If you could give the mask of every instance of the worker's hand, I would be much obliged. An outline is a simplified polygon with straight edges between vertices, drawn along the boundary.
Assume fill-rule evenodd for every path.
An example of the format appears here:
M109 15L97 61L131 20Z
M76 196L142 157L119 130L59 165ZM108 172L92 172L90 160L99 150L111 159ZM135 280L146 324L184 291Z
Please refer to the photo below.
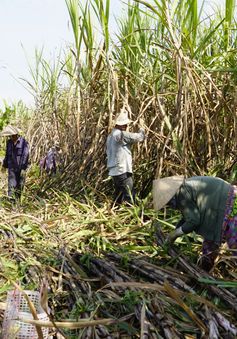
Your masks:
M169 234L165 241L165 245L170 245L179 237L185 233L182 231L182 227L177 228L175 231L174 231Z

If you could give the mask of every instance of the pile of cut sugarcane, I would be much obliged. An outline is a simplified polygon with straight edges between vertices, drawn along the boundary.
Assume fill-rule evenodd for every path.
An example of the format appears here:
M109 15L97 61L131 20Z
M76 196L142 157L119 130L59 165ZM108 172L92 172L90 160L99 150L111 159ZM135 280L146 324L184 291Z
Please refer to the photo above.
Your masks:
M164 215L158 216L163 225L154 221L157 217L149 206L148 202L140 202L137 206L115 209L106 204L98 206L86 197L84 203L78 201L65 194L54 192L50 200L25 197L24 206L13 211L6 204L0 211L1 228L0 237L0 319L3 320L7 291L20 286L24 289L40 290L44 296L44 304L49 304L49 323L32 320L41 326L48 325L53 333L62 338L219 338L236 338L237 334L237 270L230 257L225 253L216 265L211 276L196 266L197 243L186 243L185 239L171 248L164 248L164 235L172 225L164 221Z

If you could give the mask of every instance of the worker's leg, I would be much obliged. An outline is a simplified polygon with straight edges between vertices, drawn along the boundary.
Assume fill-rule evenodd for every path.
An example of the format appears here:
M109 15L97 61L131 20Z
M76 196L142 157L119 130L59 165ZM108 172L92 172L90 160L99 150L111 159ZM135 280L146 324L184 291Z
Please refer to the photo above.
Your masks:
M125 173L117 176L113 176L114 185L115 189L114 197L114 201L119 204L123 202L124 201L131 203L133 203L133 183L132 174L130 173Z
M17 181L16 190L16 194L15 192L16 198L20 200L22 191L23 191L24 186L25 182L25 173L23 176L22 171L18 171L16 174L16 183Z
M133 180L132 175L131 173L127 173L127 176L123 183L123 200L131 204L135 203L134 202L134 197Z
M17 184L16 172L12 169L8 169L8 195L11 199L15 200L15 196Z
M114 187L114 203L117 204L121 204L123 198L122 193L120 182L121 181L120 176L113 176L112 179L113 177Z
M237 256L237 215L234 216L229 219L229 220L225 230L224 233L223 237L224 241L226 241L229 248L230 249L235 250L234 252L233 250L233 255Z

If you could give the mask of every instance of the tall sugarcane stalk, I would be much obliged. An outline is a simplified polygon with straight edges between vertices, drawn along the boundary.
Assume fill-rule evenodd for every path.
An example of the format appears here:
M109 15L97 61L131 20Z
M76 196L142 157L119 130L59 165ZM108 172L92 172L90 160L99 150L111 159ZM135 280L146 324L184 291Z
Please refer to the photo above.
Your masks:
M62 176L63 186L76 181L76 173L80 173L88 179L99 169L100 175L95 185L100 185L106 174L105 165L105 145L106 133L110 130L114 118L120 107L126 105L135 124L143 117L148 136L144 147L136 148L134 154L135 171L138 175L140 181L148 182L150 177L154 176L154 164L157 163L157 175L182 174L190 175L194 173L207 174L216 166L229 166L232 162L230 151L233 147L232 137L227 139L227 135L232 135L236 125L236 119L233 113L234 101L235 66L236 56L234 49L237 40L236 31L232 29L235 22L234 2L226 2L226 15L217 11L215 16L205 19L202 6L198 7L196 1L127 1L126 14L119 22L115 42L110 35L109 23L110 9L110 1L92 0L81 2L66 0L74 36L74 45L66 54L59 73L67 76L67 87L62 89L58 88L57 105L58 124L68 166L68 173ZM51 87L58 71L42 61L37 69L38 76L32 75L41 79L43 87L38 87L36 95L45 118L51 115L49 106L54 107L53 96L49 94L55 86ZM50 125L46 121L42 125L48 137L50 133L46 132ZM138 158L142 163L140 169L135 165ZM99 40L95 38L98 28L101 33ZM141 172L146 166L148 160L144 177ZM52 81L49 79L52 69ZM227 22L229 29L225 29ZM70 128L70 135L66 132Z

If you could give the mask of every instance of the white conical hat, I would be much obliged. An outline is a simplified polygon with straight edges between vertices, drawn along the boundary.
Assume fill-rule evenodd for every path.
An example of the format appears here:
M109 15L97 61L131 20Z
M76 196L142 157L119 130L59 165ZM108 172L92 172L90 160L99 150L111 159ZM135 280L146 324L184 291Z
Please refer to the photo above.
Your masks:
M132 121L128 118L128 114L126 110L125 109L121 109L121 110L115 121L115 125L120 125L120 126L129 124Z
M172 177L167 177L160 179L153 180L153 188L152 192L153 196L153 201L154 209L158 211L159 210L164 207L177 192L179 188L182 184L184 180L184 176L170 176Z
M20 130L16 127L10 125L6 125L8 126L4 127L0 134L0 136L9 136L16 135L20 133Z

